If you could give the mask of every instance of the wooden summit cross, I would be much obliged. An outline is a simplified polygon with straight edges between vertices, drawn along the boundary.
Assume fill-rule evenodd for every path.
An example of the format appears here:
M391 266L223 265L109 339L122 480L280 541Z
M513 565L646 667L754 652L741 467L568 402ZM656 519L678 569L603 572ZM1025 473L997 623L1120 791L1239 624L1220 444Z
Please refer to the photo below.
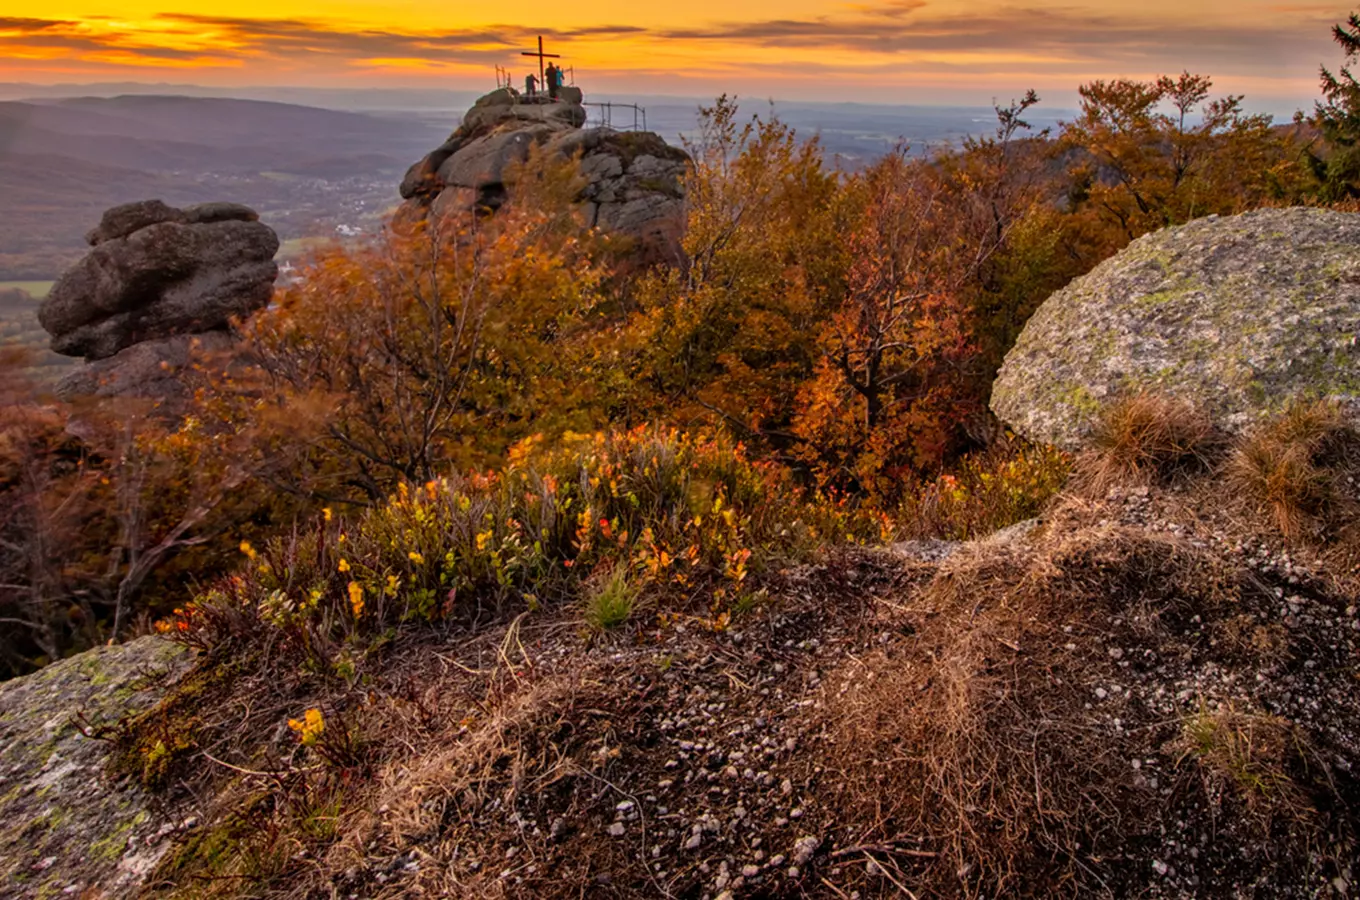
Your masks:
M543 47L543 39L541 35L538 38L538 47L537 51L522 51L520 55L531 57L538 57L540 68L540 74L538 83L541 90L547 91L544 82L544 60L548 58L561 59L560 54L550 53L545 53Z

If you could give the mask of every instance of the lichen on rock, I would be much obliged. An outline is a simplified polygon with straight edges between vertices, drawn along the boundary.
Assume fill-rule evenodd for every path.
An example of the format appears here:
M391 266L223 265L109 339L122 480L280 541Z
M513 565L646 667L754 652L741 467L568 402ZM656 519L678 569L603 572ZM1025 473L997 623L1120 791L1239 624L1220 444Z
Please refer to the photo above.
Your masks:
M1070 448L1081 446L1102 403L1127 393L1156 392L1188 401L1206 413L1226 432L1237 434L1296 400L1323 398L1338 400L1354 420L1360 411L1360 216L1327 210L1292 208L1259 210L1227 219L1214 216L1146 235L1045 301L1027 324L1002 366L993 388L992 408L1005 423L1026 437Z
M167 809L130 780L116 778L106 771L112 744L86 732L110 725L155 703L167 683L188 668L191 655L181 647L154 636L115 646L97 648L0 685L0 895L10 899L58 896L118 897L134 895L169 845L175 822L166 819Z

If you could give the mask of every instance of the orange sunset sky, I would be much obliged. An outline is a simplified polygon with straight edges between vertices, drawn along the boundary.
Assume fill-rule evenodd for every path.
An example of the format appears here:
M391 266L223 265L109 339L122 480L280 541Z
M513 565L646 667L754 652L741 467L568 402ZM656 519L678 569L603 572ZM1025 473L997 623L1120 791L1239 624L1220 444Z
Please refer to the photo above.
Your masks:
M1228 0L866 0L857 3L832 0L578 0L551 3L431 2L427 0L218 0L6 0L0 15L0 81L39 82L143 81L228 86L447 87L473 90L490 85L494 65L510 65L519 77L533 64L517 56L540 33L573 64L579 84L598 91L710 96L719 91L793 99L928 103L988 102L1036 87L1049 103L1071 103L1076 85L1095 78L1149 76L1185 69L1214 76L1217 91L1247 94L1248 106L1282 108L1309 105L1316 94L1318 64L1340 64L1328 30L1351 10L1345 5Z

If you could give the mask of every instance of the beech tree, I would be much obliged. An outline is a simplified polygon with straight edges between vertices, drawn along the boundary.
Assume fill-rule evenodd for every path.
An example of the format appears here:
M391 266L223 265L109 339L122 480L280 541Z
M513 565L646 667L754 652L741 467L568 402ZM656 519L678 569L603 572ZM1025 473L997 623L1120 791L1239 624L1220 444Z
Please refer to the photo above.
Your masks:
M739 122L736 102L724 96L701 113L699 135L687 145L694 163L687 185L689 212L684 247L690 263L682 270L653 275L636 288L642 311L632 325L632 374L644 407L682 422L705 421L731 428L742 437L782 451L792 439L788 431L798 385L812 373L818 359L817 327L841 289L849 252L840 239L844 219L838 176L825 168L817 141L799 142L791 128L774 118Z
M980 242L963 240L960 200L935 165L910 159L902 146L845 187L848 202L857 214L853 225L842 238L851 256L843 295L819 330L822 360L799 394L800 408L792 428L800 439L797 456L812 469L821 483L881 496L892 492L905 473L940 464L967 404L960 365L969 348L967 313L962 301L962 289L997 243L989 237Z
M373 245L324 251L305 269L300 283L284 292L273 310L252 319L250 334L263 394L276 406L292 410L316 454L310 473L299 472L292 488L328 499L371 503L389 494L401 480L423 483L444 472L494 466L508 445L534 431L592 426L582 398L599 386L583 372L578 334L591 325L605 271L596 261L589 235L570 201L578 187L576 166L534 156L518 171L514 200L489 219L470 214L435 217L413 229L394 230Z
M41 401L41 391L24 377L25 360L0 350L0 520L0 675L16 673L106 640L125 636L141 616L165 613L182 600L189 580L209 577L240 562L239 544L290 521L297 510L288 497L268 490L265 482L272 472L294 465L288 442L272 447L262 436L284 430L269 420L269 410L246 404L229 417L205 404L204 394L189 402L184 416L167 421L146 402L102 400L98 407L78 409L79 438L68 427L67 412ZM184 378L209 378L213 367L206 362Z

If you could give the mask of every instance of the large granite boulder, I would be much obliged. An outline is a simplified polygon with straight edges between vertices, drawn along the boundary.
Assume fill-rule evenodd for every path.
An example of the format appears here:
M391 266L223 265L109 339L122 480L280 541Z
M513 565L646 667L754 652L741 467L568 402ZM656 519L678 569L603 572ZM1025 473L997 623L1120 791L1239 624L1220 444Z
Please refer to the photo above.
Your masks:
M280 245L277 235L249 208L236 203L208 203L179 210L152 199L109 209L87 239L93 249L59 278L38 310L39 321L52 337L52 350L65 355L83 357L92 364L68 376L58 388L61 395L134 395L158 399L175 392L174 375L192 362L187 351L203 344L219 350L231 325L269 304L278 272L274 257Z
M0 684L0 896L17 900L66 896L107 898L137 895L184 821L165 801L144 791L133 778L110 772L108 764L112 743L93 733L152 705L191 662L191 653L158 637L146 637L119 646L101 647Z
M279 247L277 235L245 207L213 203L206 209L175 210L156 201L111 209L90 236L95 248L58 278L39 310L39 321L52 336L53 351L92 360L107 358L134 344L179 334L217 330L268 305L278 270L273 258Z
M1226 219L1214 216L1147 235L1046 300L1025 326L993 385L992 409L1003 421L1028 438L1071 448L1080 447L1101 404L1127 393L1149 391L1184 399L1204 411L1227 433L1240 432L1297 399L1332 398L1360 421L1360 215L1315 209L1265 209Z
M535 144L561 157L578 156L586 182L579 197L588 224L626 240L633 260L640 264L678 263L685 218L684 178L689 156L651 132L621 132L608 128L582 128L586 118L579 89L563 87L558 102L533 102L506 88L480 98L448 140L409 169L399 188L405 202L398 215L398 223L412 223L433 216L496 211L514 187L508 183L512 164L524 162Z

